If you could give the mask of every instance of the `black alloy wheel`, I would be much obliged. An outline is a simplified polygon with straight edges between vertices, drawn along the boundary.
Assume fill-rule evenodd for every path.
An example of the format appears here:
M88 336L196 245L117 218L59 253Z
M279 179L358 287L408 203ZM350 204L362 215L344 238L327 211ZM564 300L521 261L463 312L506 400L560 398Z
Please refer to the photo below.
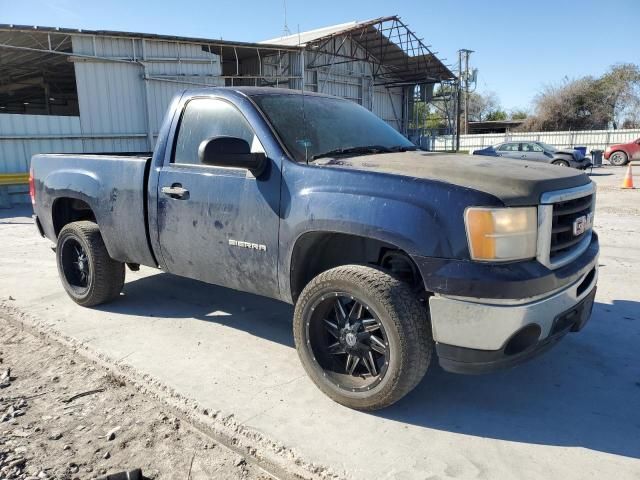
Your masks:
M81 243L76 239L72 237L65 239L61 246L61 265L64 276L69 285L80 293L86 290L89 285L91 277L91 271L88 256Z
M85 307L93 306L113 300L118 297L123 287L125 276L124 263L115 260L110 257L96 223L89 221L76 221L63 226L58 236L56 251L56 259L60 278L63 286L69 296L77 303Z
M331 292L318 299L311 308L312 313L306 322L307 338L316 360L325 372L327 379L339 388L353 392L369 390L383 380L389 361L389 345L383 325L365 302L345 292Z
M409 392L420 382L427 370L433 348L433 343L427 305L421 301L412 284L395 276L389 271L376 266L360 265L343 265L320 273L307 284L297 299L293 323L295 344L302 364L311 379L321 391L335 401L350 408L365 410L375 410L391 405Z

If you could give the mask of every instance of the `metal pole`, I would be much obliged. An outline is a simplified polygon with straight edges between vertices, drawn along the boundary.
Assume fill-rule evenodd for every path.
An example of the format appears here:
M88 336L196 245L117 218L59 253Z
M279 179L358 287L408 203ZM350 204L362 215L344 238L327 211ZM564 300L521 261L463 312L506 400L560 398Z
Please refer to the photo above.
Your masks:
M461 95L461 89L462 67L462 53L461 49L458 53L458 78L456 86L456 145L455 150L458 151L460 150L460 135L461 113L461 103L460 99Z
M304 54L306 49L302 48L300 52L301 73L301 79L302 77L301 84L301 89L304 94L305 86L305 58Z
M468 127L469 119L468 115L469 103L469 58L470 52L465 50L465 132L464 130L465 135L468 134Z

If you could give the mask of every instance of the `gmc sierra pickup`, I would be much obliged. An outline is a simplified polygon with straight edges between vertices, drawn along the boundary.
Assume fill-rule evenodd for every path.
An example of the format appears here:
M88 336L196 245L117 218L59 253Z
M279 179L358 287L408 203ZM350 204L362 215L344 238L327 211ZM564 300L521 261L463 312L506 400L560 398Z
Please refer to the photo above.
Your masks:
M482 373L517 364L552 346L568 332L580 330L590 318L597 282L598 239L592 228L596 188L585 174L540 163L423 152L374 114L350 101L329 96L269 88L212 88L184 92L172 101L152 155L37 155L32 158L30 188L38 231L55 243L56 261L62 284L73 301L87 307L117 299L124 285L125 265L134 270L142 265L295 304L293 334L301 362L314 383L333 400L353 408L371 410L391 405L419 384L435 354L444 370L463 373Z

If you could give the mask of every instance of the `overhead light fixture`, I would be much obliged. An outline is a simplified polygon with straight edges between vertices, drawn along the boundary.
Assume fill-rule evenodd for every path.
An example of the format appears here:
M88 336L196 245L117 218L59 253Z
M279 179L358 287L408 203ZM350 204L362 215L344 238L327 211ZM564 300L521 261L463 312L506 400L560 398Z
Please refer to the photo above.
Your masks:
M24 105L29 105L29 102L23 102Z
M51 97L50 96L49 101L55 101L55 98Z

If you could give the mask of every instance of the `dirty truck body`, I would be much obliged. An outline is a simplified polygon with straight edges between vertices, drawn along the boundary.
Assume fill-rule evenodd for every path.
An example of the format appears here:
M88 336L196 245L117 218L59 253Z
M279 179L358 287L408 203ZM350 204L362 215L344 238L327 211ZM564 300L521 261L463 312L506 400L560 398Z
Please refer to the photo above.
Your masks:
M515 365L545 350L568 332L581 330L590 316L597 283L598 237L592 230L595 185L582 173L545 164L422 152L371 113L347 100L276 89L213 89L187 91L172 101L152 155L35 155L32 161L31 186L35 220L41 234L57 243L56 258L63 286L76 302L87 307L118 298L126 269L145 265L190 278L294 303L294 338L302 363L316 385L333 399L352 408L377 409L397 401L419 382L435 354L444 369L462 373L482 373Z

